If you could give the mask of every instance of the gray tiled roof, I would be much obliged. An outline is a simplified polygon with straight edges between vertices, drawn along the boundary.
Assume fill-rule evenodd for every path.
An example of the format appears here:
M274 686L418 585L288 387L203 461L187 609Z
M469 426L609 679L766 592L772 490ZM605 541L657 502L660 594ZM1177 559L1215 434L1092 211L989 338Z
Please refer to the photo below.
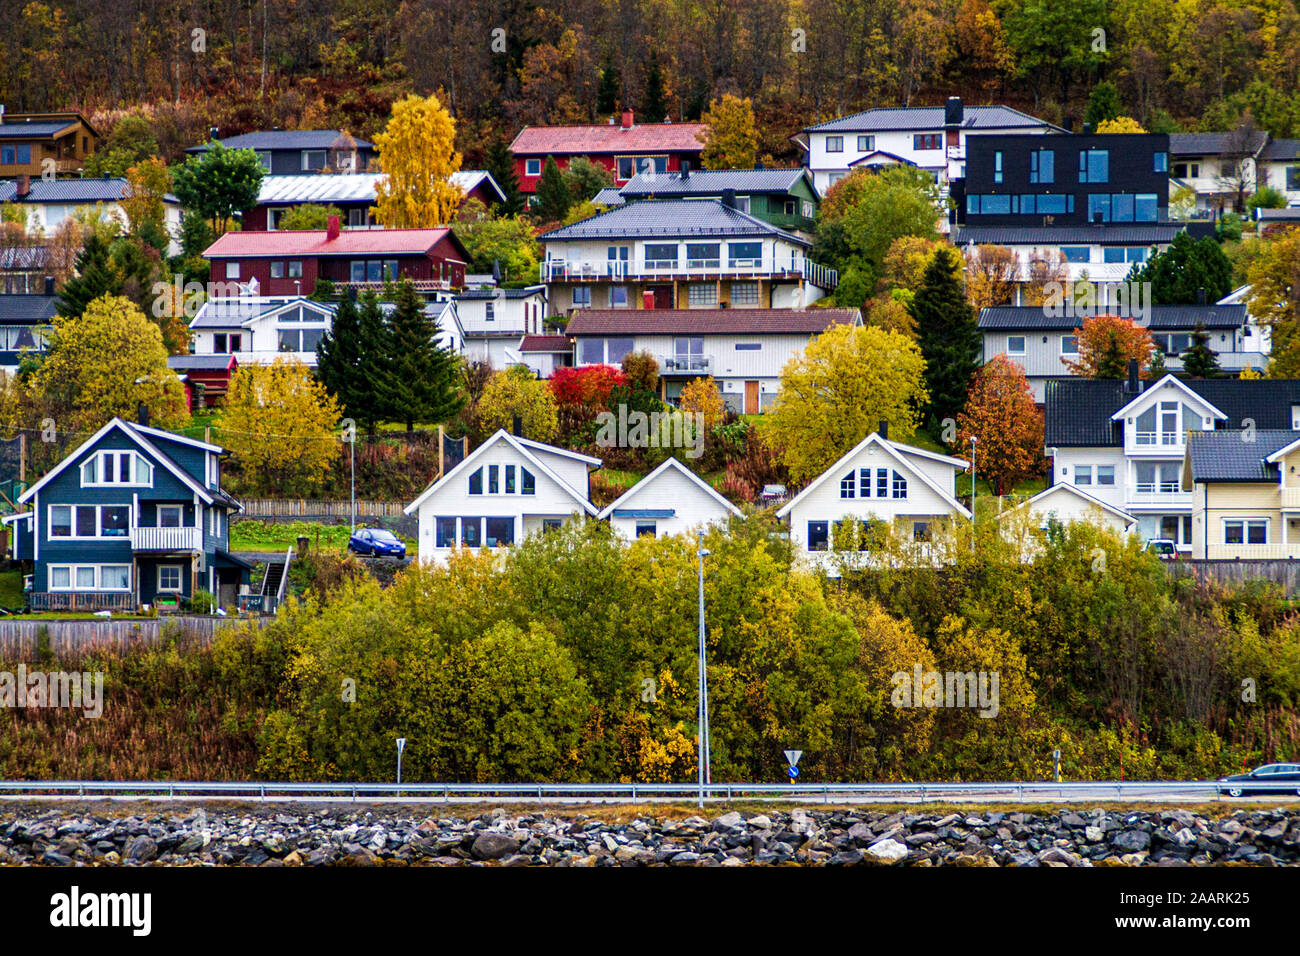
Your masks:
M626 201L617 187L605 187L600 190L592 199L593 204L599 206L613 206L622 204Z
M1206 329L1240 328L1246 321L1247 314L1245 305L1157 305L1151 307L1147 328L1159 330L1193 330L1199 321ZM979 328L987 330L1058 330L1079 328L1085 316L1049 314L1047 308L1040 306L1000 306L981 309L978 320ZM1099 307L1098 314L1105 311Z
M0 299L0 325L28 325L52 320L56 314L57 296L49 296L33 294L1 294Z
M803 247L810 245L808 241L771 225L749 214L724 206L720 200L687 200L635 201L579 222L553 230L539 237L541 242L571 240L626 238L670 238L776 236Z
M501 296L507 299L524 299L545 292L545 285L534 285L521 288L502 288L490 287L464 290L454 297L458 300L494 300Z
M804 132L858 132L924 130L938 130L944 126L945 107L941 106L929 107L875 108L805 128ZM994 105L990 106L968 106L964 108L963 129L1004 129L1057 128L1047 122L1006 106Z
M197 370L224 370L229 366L231 356L227 354L215 354L211 355L176 355L168 357L168 367L176 371Z
M239 329L244 322L298 300L293 297L249 297L233 296L210 300L202 304L188 327L192 329ZM337 307L334 303L315 302L302 297L300 301L332 311Z
M1300 139L1275 139L1270 142L1261 153L1261 158L1268 160L1294 160L1300 158Z
M218 139L225 146L232 149L253 149L264 150L287 149L329 149L340 136L340 130L277 130L275 131L257 131ZM372 148L371 142L354 137L356 147L360 149ZM187 152L201 152L207 149L206 143L188 148Z
M1217 155L1231 148L1238 148L1232 138L1236 135L1231 132L1210 132L1206 133L1169 133L1171 153L1176 156L1196 156ZM1252 138L1253 144L1252 152L1257 151L1267 139L1267 133L1258 130Z
M1045 389L1045 444L1049 447L1086 447L1121 446L1123 442L1122 423L1110 421L1112 415L1137 397L1126 391L1124 380L1069 378L1047 381ZM1252 420L1256 429L1290 429L1291 405L1300 403L1300 380L1278 379L1245 380L1224 378L1183 380L1183 384L1229 417L1217 424L1219 429L1241 429L1246 418Z
M1097 224L1046 226L960 226L953 237L954 244L961 245L968 243L1010 245L1113 244L1136 245L1169 243L1186 225L1181 223L1120 224Z
M789 192L799 180L807 176L806 168L760 169L708 170L693 171L685 179L678 173L644 173L636 176L621 188L620 193L626 199L648 196L697 195L719 195L723 190L730 189L742 194L784 194Z
M1188 448L1194 481L1211 482L1241 482L1278 481L1278 467L1268 463L1264 460L1277 451L1300 439L1300 432L1288 429L1271 429L1250 431L1219 431L1203 433L1191 432Z
M58 121L19 122L0 123L0 139L23 139L37 137L49 137L76 124L75 118L70 120Z
M120 178L62 179L48 180L33 178L30 183L30 191L21 201L31 203L60 202L118 202L127 190L127 180ZM0 181L0 201L12 202L17 200L17 183L12 180Z

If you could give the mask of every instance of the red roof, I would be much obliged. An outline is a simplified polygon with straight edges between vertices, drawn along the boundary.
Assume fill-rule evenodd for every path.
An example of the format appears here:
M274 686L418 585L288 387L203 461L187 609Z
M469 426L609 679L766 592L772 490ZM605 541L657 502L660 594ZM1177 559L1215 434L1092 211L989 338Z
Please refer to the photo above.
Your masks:
M550 154L579 155L603 153L702 152L703 144L699 136L708 127L700 123L637 123L626 129L616 124L572 126L526 127L517 135L509 148L514 155L545 155Z
M571 350L571 345L567 337L563 335L526 335L517 349L521 352L538 352L542 353L561 352L567 352Z
M337 238L330 241L326 230L298 231L233 231L225 233L203 252L204 258L228 258L384 254L395 255L425 254L444 238L452 234L450 228L430 229L344 229Z
M836 324L856 324L860 319L859 310L850 308L762 309L729 308L725 309L602 309L578 310L565 327L568 336L636 334L648 335L703 334L748 335L821 333Z

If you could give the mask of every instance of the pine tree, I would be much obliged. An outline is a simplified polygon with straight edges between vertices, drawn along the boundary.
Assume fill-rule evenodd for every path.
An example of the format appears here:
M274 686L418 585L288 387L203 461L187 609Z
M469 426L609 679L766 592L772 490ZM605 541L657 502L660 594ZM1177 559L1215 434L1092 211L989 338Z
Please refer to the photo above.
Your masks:
M662 73L657 54L652 53L646 76L644 95L644 99L641 112L647 122L662 122L668 113L667 102Z
M958 261L954 252L941 248L933 256L908 309L916 322L917 338L926 366L925 379L929 397L928 426L937 433L946 419L955 420L966 404L968 390L972 377L979 367L982 348L974 311L967 301L958 276Z
M541 176L538 181L535 194L535 213L542 222L562 221L572 205L572 195L568 183L561 172L553 156L547 156Z
M1123 379L1127 377L1129 356L1119 336L1113 331L1108 331L1104 340L1096 356L1096 364L1095 377L1101 379Z
M1198 322L1192 335L1190 346L1182 355L1184 373L1191 378L1212 378L1219 376L1220 368L1215 352L1209 347L1209 336L1202 323Z
M365 402L367 390L364 381L362 362L360 317L354 295L350 290L338 305L329 334L322 339L317 348L317 376L344 409L348 416L356 419L361 405Z
M388 328L377 296L372 290L362 294L358 314L360 364L363 372L357 382L355 394L356 407L349 409L350 416L366 427L367 432L373 437L377 422L387 417L388 409L383 406L382 390L379 383L384 380L389 370Z
M600 71L600 80L597 90L597 97L596 112L603 115L617 113L622 94L622 86L621 75L611 58L607 57Z
M105 295L119 295L123 289L122 277L112 268L109 245L95 233L91 232L75 261L75 275L66 281L59 292L59 300L56 306L59 315L66 317L81 315L90 302Z
M504 140L497 140L486 151L485 166L507 198L498 207L498 213L502 216L517 216L523 209L523 199L519 189L519 184L514 158Z
M454 353L437 344L441 330L437 321L426 314L423 300L416 292L410 280L406 279L397 285L392 310L388 318L385 370L379 381L380 405L391 419L405 422L408 433L413 432L415 423L441 423L454 417L465 403L459 386L460 379L458 359Z

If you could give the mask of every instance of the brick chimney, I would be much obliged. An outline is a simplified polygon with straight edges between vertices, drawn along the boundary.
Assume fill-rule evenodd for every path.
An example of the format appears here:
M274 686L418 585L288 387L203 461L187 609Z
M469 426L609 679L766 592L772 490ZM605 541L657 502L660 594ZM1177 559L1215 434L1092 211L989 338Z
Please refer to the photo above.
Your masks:
M16 198L24 198L29 195L31 186L30 175L23 174L17 177L16 184Z
M623 110L621 118L621 128L626 130L632 128L634 124L634 112L631 108Z
M655 296L653 290L645 290L643 293L643 309L655 309Z
M338 216L330 216L328 221L327 232L327 240L332 241L338 239L340 235L340 222Z

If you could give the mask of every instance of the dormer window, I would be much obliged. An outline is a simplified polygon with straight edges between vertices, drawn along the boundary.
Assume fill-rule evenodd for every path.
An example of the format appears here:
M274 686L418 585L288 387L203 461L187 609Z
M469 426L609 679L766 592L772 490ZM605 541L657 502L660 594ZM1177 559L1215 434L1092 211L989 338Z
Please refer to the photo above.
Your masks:
M152 486L153 474L153 465L139 453L132 451L103 451L93 455L81 464L81 483L83 487L108 486Z

